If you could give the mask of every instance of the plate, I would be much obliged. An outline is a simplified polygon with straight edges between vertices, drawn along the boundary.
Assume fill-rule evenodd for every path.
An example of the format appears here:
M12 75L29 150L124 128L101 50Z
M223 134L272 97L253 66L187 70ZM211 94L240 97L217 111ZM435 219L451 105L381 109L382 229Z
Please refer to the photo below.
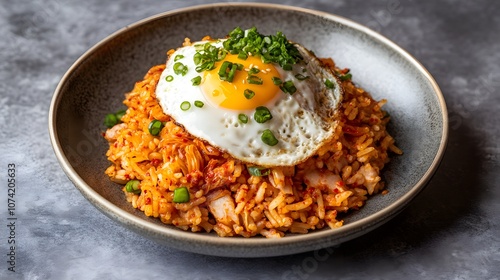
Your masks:
M283 255L315 250L335 245L365 234L388 221L404 209L425 186L437 168L445 150L448 132L446 104L437 84L427 70L407 52L378 33L348 19L318 11L280 5L249 3L223 3L191 7L163 13L140 21L115 32L84 53L70 68L62 78L54 93L49 112L49 129L52 146L63 170L86 199L105 214L129 229L165 245L190 252L227 257L258 257ZM301 43L321 57L332 57L339 67L350 68L355 83L372 94L375 99L386 98L389 102L384 107L392 117L389 131L405 154L394 158L383 172L389 193L372 197L362 209L347 215L341 228L320 230L301 235L290 234L280 239L229 237L222 238L213 233L190 233L161 223L158 219L148 218L127 203L121 190L103 173L109 164L105 156L109 144L102 138L104 115L123 107L124 93L132 90L134 83L140 80L151 66L164 63L167 50L180 46L186 36L196 41L207 35L222 38L236 26L246 29L255 26L264 34L272 34L281 30L290 40Z

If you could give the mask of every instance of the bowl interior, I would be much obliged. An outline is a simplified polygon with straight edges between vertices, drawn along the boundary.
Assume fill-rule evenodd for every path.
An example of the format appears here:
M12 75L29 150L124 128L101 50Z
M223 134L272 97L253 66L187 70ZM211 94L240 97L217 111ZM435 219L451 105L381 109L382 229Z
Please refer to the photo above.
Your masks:
M343 18L303 9L272 5L228 4L223 5L206 5L162 14L142 21L118 31L98 44L87 52L71 67L58 86L52 102L49 125L54 148L65 171L81 192L96 206L108 215L138 231L160 241L166 238L199 241L190 251L220 255L237 255L256 256L285 254L309 250L318 244L331 245L357 236L379 225L399 211L420 191L435 170L442 155L446 140L446 109L439 88L421 65L398 47L381 36L357 24ZM259 249L259 245L273 246L271 242L263 238L248 240L221 239L212 234L195 234L178 230L162 224L158 220L145 217L126 202L119 186L111 182L104 172L109 164L106 158L107 143L102 137L104 115L126 107L122 104L124 94L132 89L135 82L140 80L151 66L165 63L167 50L180 46L186 36L195 41L207 35L214 37L223 37L236 26L246 29L255 25L262 34L273 34L278 30L283 32L290 40L301 43L321 57L332 57L339 67L350 67L354 82L368 91L377 99L385 98L389 101L385 107L392 119L389 129L404 152L403 156L395 157L383 173L389 190L389 194L372 197L362 209L345 216L345 226L337 231L316 232L303 236L287 236L283 239L291 241L273 241L276 246L274 251ZM206 249L224 245L231 244L222 251Z

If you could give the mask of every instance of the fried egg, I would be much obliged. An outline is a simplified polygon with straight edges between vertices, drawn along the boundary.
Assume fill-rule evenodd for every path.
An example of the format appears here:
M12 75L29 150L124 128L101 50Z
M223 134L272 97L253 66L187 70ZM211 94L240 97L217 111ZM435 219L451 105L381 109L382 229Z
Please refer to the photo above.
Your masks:
M203 140L236 158L250 164L266 167L296 165L306 160L333 137L336 124L336 112L342 98L342 90L337 78L330 68L326 67L314 54L299 44L293 44L302 58L289 69L285 70L276 63L264 63L262 57L249 55L243 58L235 54L228 53L214 65L214 69L201 71L195 57L207 46L223 48L224 39L209 41L201 41L180 48L170 54L156 89L156 96L164 112L180 124L192 135Z

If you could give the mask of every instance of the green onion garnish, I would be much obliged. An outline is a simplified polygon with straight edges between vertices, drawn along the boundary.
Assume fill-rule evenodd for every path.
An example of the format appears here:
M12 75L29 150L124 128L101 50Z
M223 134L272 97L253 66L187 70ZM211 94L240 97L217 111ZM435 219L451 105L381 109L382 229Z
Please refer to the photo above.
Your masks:
M350 73L346 73L348 74L341 75L339 78L343 81L348 80L352 78L352 74Z
M218 73L220 79L228 82L232 82L234 78L236 71L240 68L239 64L233 63L228 61L224 61L221 66Z
M250 99L254 97L255 96L255 92L249 89L245 89L244 91L244 95L246 99Z
M282 69L286 71L291 71L292 69L292 65L290 64L286 64L282 66Z
M196 65L200 64L202 61L202 56L203 56L201 52L196 52L194 56L193 55L193 60Z
M175 74L184 76L187 72L188 71L188 67L180 62L176 62L173 67L173 68Z
M191 79L191 81L193 86L197 86L200 85L202 79L201 76L197 76Z
M223 46L230 54L239 54L243 53L241 58L250 55L258 57L265 63L269 63L273 62L278 64L285 69L291 69L291 66L303 59L296 47L291 43L287 39L282 32L277 32L276 35L272 35L266 36L259 33L255 27L249 29L245 31L238 27L230 32L227 40L223 42Z
M334 83L328 79L326 79L324 83L326 87L330 89L334 89L335 87Z
M248 72L249 75L251 75L259 73L260 71L258 68L254 67L252 67Z
M296 74L295 76L297 79L301 81L309 78L309 76L305 76L301 74Z
M294 84L293 81L290 80L285 82L281 85L280 84L280 88L282 91L291 95L295 93L297 89Z
M238 115L238 119L240 122L245 124L248 123L248 116L245 114L242 113Z
M148 129L151 135L156 136L160 133L164 126L164 125L161 121L154 119L156 120L151 121L148 127Z
M265 130L264 130L261 136L261 140L266 144L270 146L273 146L277 144L278 142L278 141L274 135L271 131L272 130L267 129Z
M232 64L231 68L227 76L227 80L228 82L232 82L236 73L236 70L238 70L239 66L238 64Z
M117 124L121 122L121 118L125 115L126 111L127 110L120 110L115 113L106 114L104 121L104 125L109 128L110 128Z
M215 62L209 61L207 61L196 67L195 69L197 72L201 72L207 70L211 70L215 68Z
M232 63L228 61L224 61L219 69L219 70L218 74L221 80L223 80L227 79L228 72L230 71L232 64Z
M174 190L173 198L173 202L176 203L184 203L189 202L190 198L190 195L188 189L185 187L180 187Z
M251 75L250 74L247 78L247 82L250 84L254 84L259 85L263 84L263 82L261 78L257 76Z
M104 123L106 127L110 128L117 124L118 124L118 120L115 114L111 113L110 114L106 114L105 118Z
M195 100L197 101L194 101L194 105L199 108L202 108L204 105L205 104L201 101L199 100Z
M171 75L167 75L169 76L166 76L165 80L168 82L169 82L173 81L174 77Z
M196 52L193 58L195 65L197 66L195 70L199 72L211 70L215 68L215 63L224 59L227 53L227 51L222 48L218 48L207 42L207 43L200 45L200 49Z
M240 51L238 54L238 58L244 60L245 60L249 57L248 56L244 51Z
M258 106L254 114L254 118L256 122L260 123L264 123L267 121L272 119L272 115L268 108L263 106Z
M256 166L248 166L247 169L250 175L259 177L269 175L270 173L270 169L268 168Z
M185 55L178 54L180 55L176 55L174 59L174 63L175 62L185 57L183 56Z
M183 102L182 102L180 106L181 110L185 111L189 110L191 106L190 102L186 101L185 101Z
M280 85L282 84L282 80L278 77L272 77L273 84L276 85Z
M129 192L137 194L141 193L141 190L139 186L140 185L140 181L136 180L131 180L126 183L125 188L126 191Z

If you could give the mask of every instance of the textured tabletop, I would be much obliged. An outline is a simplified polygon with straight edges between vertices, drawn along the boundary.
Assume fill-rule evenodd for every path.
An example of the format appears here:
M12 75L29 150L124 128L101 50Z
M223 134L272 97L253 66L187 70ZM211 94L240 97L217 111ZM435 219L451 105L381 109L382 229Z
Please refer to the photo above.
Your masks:
M500 279L500 273L500 107L500 1L482 1L349 0L288 0L280 3L329 12L354 20L379 32L414 55L432 74L440 86L447 103L449 114L449 144L440 167L426 189L397 217L374 231L333 248L282 257L247 259L213 257L188 253L161 246L118 225L93 207L70 182L59 165L50 143L47 123L50 100L59 80L77 58L99 41L120 28L146 17L169 10L210 2L198 0L169 1L147 0L100 1L54 0L14 1L0 0L0 200L4 202L0 207L0 279ZM15 196L8 191L8 180L13 172L16 181ZM15 209L15 215L9 215L9 208Z

